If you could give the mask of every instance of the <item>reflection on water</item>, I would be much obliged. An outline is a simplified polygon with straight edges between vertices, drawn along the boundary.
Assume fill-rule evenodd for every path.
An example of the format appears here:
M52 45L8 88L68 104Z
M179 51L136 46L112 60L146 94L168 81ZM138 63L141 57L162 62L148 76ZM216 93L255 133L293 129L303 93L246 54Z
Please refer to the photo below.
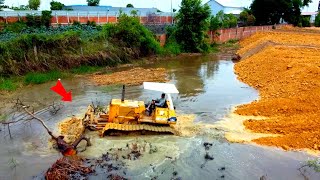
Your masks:
M193 137L163 136L115 137L98 138L97 132L87 132L92 139L93 145L80 155L87 157L98 157L112 147L125 147L127 143L139 141L150 142L159 149L156 153L143 155L138 161L127 161L128 169L127 176L131 179L150 179L154 177L161 179L171 179L172 173L177 172L177 177L184 179L257 179L266 174L269 179L301 179L302 177L296 169L306 160L311 157L301 152L285 152L279 149L241 144L228 144L223 137L224 133L222 129L210 128L210 124L213 124L228 114L235 105L250 102L258 97L257 92L251 88L237 80L233 72L233 61L219 61L212 57L192 56L160 62L145 67L165 67L168 71L168 79L176 85L181 94L172 96L177 110L181 114L196 114L197 128L200 132ZM6 138L0 138L0 179L32 179L33 176L45 171L60 155L48 145L48 137L39 124L35 123L27 123L17 127L12 127L13 141L9 140L8 133L3 126L0 132L0 136ZM63 103L64 108L53 116L48 112L41 114L42 119L46 119L50 128L56 128L58 122L73 115L81 115L85 110L88 104L95 103L108 104L112 98L121 98L121 86L96 87L85 79L74 78L62 81L67 90L72 90L73 102L69 103ZM18 97L40 109L44 107L53 101L57 101L61 98L50 91L55 82L25 88L7 98ZM153 98L160 96L160 92L143 90L142 86L136 86L126 88L126 98L148 101ZM215 158L201 167L204 163L205 150L203 146L204 141L214 144L207 152ZM319 175L311 174L311 179L320 179ZM91 179L106 179L98 176Z

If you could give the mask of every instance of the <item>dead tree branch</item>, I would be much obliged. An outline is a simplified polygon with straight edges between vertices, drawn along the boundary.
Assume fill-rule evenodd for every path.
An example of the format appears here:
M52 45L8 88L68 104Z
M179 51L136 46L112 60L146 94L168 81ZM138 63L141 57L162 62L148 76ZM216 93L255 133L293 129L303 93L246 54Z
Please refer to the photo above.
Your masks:
M24 111L27 115L28 119L27 117L23 115L18 115L19 119L13 121L5 122L0 122L0 124L7 125L10 137L11 138L12 138L10 128L10 124L14 124L20 122L24 122L34 120L36 120L41 123L41 124L45 129L47 132L51 137L51 138L57 142L58 148L61 153L66 156L71 155L75 155L77 152L76 148L81 141L84 140L87 142L87 146L91 146L91 144L90 139L86 138L83 134L71 144L66 143L65 139L64 141L64 136L57 136L59 137L54 136L52 132L49 128L45 123L44 120L37 116L33 108L24 104L20 99L17 99L15 103L16 103L15 108L19 111ZM49 111L52 113L56 113L61 109L61 105L56 105L53 103L54 104L50 107L53 109L53 112Z

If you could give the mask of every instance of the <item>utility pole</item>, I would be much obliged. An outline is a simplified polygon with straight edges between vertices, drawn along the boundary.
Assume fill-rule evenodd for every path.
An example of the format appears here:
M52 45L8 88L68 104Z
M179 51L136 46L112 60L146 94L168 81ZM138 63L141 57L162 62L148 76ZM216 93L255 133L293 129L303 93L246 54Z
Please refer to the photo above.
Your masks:
M173 11L172 4L172 0L171 1L171 15L172 25L173 23Z

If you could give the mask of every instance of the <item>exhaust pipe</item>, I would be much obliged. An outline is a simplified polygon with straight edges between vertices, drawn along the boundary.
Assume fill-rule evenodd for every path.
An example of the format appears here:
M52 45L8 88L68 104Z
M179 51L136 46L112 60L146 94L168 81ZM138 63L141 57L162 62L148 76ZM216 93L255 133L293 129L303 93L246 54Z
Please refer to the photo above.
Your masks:
M125 94L125 85L123 85L122 93L121 100L123 102L124 102Z

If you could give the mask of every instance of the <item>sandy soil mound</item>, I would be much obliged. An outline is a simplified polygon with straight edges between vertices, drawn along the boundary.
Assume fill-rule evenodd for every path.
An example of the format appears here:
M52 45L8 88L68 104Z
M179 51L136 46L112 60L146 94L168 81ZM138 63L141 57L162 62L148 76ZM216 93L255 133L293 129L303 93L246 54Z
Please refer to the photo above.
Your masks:
M302 33L297 31L297 32L294 31L290 32L282 31L284 32L278 31L273 31L269 32L259 32L248 38L247 38L240 42L240 46L241 48L237 53L242 56L254 49L258 46L265 43L270 42L281 45L294 46L307 46L320 47L320 33Z
M148 69L140 68L133 68L133 69L125 71L117 72L110 74L98 75L94 75L90 78L99 85L124 84L127 85L140 85L144 82L166 82L167 75L165 69L163 68Z
M240 62L235 65L235 71L240 80L259 90L261 99L248 104L239 106L235 113L242 115L249 115L270 117L266 120L248 120L244 122L245 127L257 133L277 134L282 136L276 137L265 137L253 140L254 142L265 145L276 146L286 149L300 149L307 148L316 150L320 150L320 57L320 35L309 34L283 33L278 32L276 33L259 33L245 40L242 44L244 48L239 51L243 53L253 47L253 45L265 39L270 39L275 42L280 42L290 44L287 46L271 46L267 47L258 53ZM294 47L295 44L302 45L314 45L319 47Z

